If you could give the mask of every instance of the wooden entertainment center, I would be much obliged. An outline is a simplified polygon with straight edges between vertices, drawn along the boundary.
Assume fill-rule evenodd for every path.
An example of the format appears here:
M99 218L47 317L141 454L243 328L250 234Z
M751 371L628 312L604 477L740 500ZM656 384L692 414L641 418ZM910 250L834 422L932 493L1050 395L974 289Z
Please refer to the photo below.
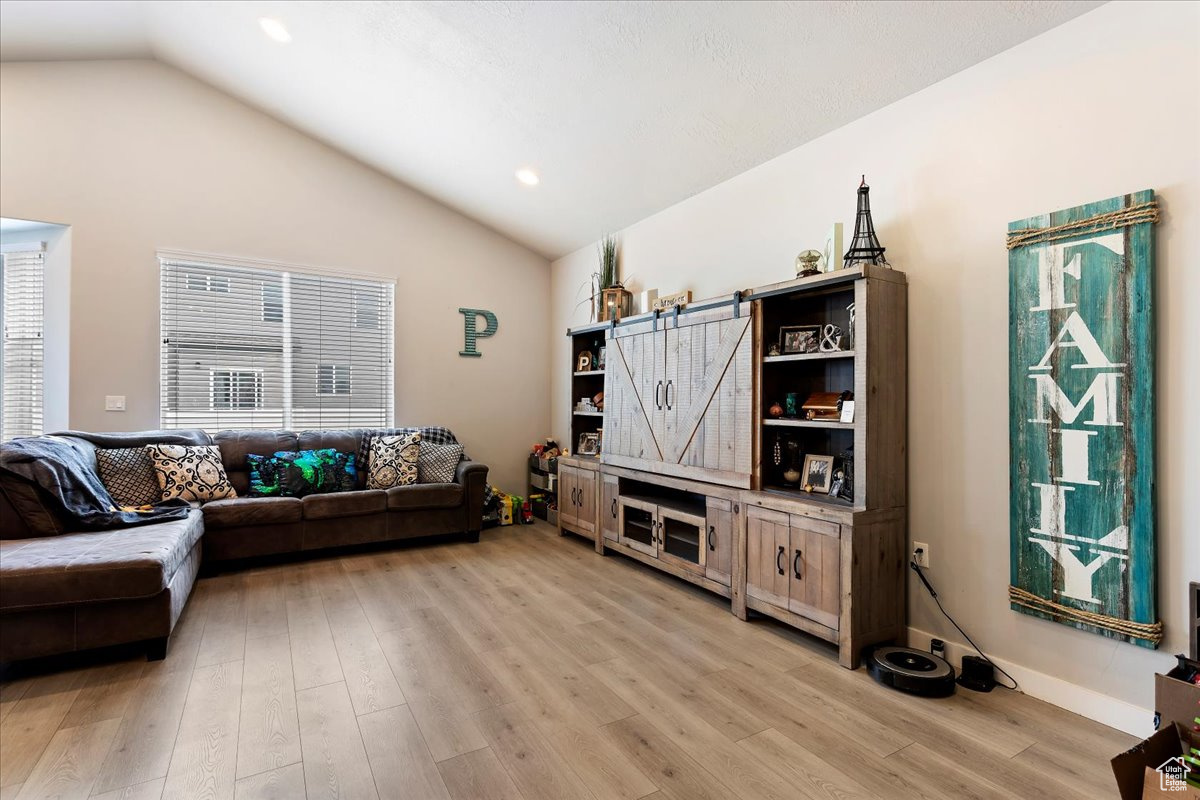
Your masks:
M857 266L760 287L674 309L570 330L573 363L570 456L559 459L559 528L594 540L597 553L616 552L730 598L732 612L743 619L753 610L838 645L840 664L855 669L866 645L904 639L907 502L907 286L904 273L872 264ZM805 490L804 476L795 481L801 455L835 456L827 471L850 472L852 487L839 495ZM773 352L782 329L834 332L833 325L843 338L815 352ZM798 404L814 394L852 392L853 417L802 413ZM577 454L581 433L602 433L599 456ZM575 371L581 352L596 354L605 347L604 368ZM580 398L592 396L604 389L603 413L576 407Z

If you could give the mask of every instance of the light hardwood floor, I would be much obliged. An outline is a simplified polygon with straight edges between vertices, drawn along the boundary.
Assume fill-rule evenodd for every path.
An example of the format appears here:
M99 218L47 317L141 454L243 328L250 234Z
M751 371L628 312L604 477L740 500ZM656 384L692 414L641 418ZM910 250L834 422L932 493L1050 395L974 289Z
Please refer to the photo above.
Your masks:
M729 613L728 602L620 557L600 558L586 542L541 525L486 531L480 544L452 543L358 554L248 570L200 580L163 662L136 659L10 679L0 686L0 799L14 798L383 798L665 800L792 798L1090 798L1116 796L1107 759L1133 744L1133 738L1009 690L927 701L895 693L837 665L833 649L769 621L740 622Z

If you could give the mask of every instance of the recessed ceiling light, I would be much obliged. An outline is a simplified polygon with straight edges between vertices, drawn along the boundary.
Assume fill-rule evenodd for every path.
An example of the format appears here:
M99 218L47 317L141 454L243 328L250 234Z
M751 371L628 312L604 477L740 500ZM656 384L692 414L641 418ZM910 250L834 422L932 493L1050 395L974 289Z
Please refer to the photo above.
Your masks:
M540 183L540 179L536 172L528 168L523 168L516 171L516 178L522 183L528 186L535 186Z
M289 32L282 22L276 19L267 17L262 17L259 21L260 26L265 34L274 41L281 43L286 43L291 42L292 38Z

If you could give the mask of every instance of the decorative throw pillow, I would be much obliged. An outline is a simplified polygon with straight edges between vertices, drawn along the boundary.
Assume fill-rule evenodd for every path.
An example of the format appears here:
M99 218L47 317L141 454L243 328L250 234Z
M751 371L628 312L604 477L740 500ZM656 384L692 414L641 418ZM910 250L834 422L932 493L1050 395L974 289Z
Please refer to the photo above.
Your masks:
M438 445L423 441L420 446L418 468L418 483L449 483L454 481L457 467L463 455L464 447L458 444L450 445Z
M102 483L118 506L135 507L152 505L160 501L162 492L150 457L143 447L131 448L101 449L96 450L97 469Z
M376 436L371 439L368 454L368 470L367 489L383 489L412 484L417 481L421 434L415 432L396 436Z
M247 455L250 478L250 496L284 496L301 497L310 494L355 490L357 473L354 454L343 453L333 449L297 451L280 451L271 456Z
M219 450L216 446L191 446L158 444L147 445L145 449L153 464L163 500L178 498L201 502L237 496L223 467Z

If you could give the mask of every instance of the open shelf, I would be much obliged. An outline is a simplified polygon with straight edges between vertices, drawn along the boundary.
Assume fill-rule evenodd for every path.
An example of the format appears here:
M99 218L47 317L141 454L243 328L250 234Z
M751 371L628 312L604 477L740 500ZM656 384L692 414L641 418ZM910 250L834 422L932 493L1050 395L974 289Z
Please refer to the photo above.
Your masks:
M599 411L573 411L574 416L579 416L602 417L604 412Z
M826 494L815 492L805 492L802 488L785 486L765 485L761 488L764 491L814 503L821 505L842 508L853 508L854 504L848 500Z
M574 377L582 377L605 376L605 370L597 369L598 370L575 371L573 374Z
M790 354L774 356L766 356L762 359L764 363L776 363L806 361L813 361L834 359L853 358L856 352L852 350L840 350L831 352L804 353Z
M775 419L763 419L761 423L765 426L776 427L785 427L831 429L838 429L851 430L855 427L853 423L843 423L839 421L827 420L816 420L786 419L779 418Z

